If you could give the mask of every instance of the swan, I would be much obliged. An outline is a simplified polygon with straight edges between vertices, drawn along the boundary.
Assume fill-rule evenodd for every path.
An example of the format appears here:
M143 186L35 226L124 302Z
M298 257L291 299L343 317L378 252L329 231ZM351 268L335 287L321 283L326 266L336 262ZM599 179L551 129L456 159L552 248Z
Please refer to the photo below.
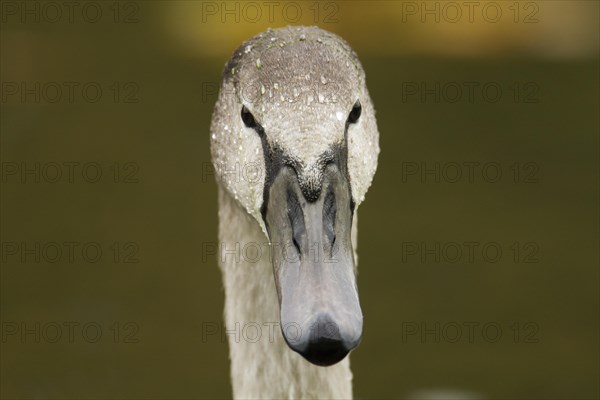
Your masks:
M374 110L365 82L365 74L355 53L345 41L336 35L316 27L286 27L263 32L243 43L225 65L220 90L211 121L211 154L218 185L219 259L225 294L225 319L230 355L232 389L234 398L278 399L285 398L352 398L352 375L347 354L358 345L362 335L363 318L359 302L356 280L357 207L362 202L375 174L379 150L379 137Z

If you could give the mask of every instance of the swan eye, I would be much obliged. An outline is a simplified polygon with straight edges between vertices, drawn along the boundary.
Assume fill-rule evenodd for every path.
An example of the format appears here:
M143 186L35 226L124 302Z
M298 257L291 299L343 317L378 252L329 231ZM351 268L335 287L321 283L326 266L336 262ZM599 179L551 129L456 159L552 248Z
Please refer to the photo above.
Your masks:
M249 110L244 106L243 105L241 112L241 117L246 127L251 128L255 128L257 125L255 120L253 116Z
M360 117L362 109L361 104L359 100L357 100L352 109L348 117L348 123L356 123Z

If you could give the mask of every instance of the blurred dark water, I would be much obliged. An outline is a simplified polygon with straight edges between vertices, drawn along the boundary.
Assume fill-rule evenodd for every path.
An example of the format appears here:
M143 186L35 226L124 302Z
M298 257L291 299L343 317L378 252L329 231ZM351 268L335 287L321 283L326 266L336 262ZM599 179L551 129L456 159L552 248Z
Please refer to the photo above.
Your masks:
M362 344L352 355L356 397L401 397L417 389L454 388L482 394L488 398L598 398L598 60L561 62L520 57L496 59L362 57L379 124L382 151L375 181L359 211L359 289L366 323ZM50 34L41 25L28 30L3 28L1 72L2 83L96 82L104 91L95 104L76 94L74 102L21 101L17 94L2 101L1 135L3 174L1 197L3 257L1 273L2 353L2 398L230 398L227 343L222 337L202 334L221 323L224 298L216 256L203 254L203 244L217 241L216 183L206 169L209 162L209 122L224 59L191 59L171 50L155 25L107 30L67 26ZM66 177L53 184L41 174L9 175L10 167L43 168L51 163L76 163L73 184ZM49 243L58 243L64 252L66 242L75 242L74 261L51 262ZM31 249L40 244L41 260L9 254L10 246L23 244ZM80 251L88 242L103 250L98 262L89 262ZM99 165L103 176L95 183L86 182L79 173L91 162L90 175ZM99 325L102 331L97 343L80 333L91 322L90 337ZM52 344L53 324L61 326L62 337ZM68 338L70 322L75 336ZM22 336L22 327L34 331Z

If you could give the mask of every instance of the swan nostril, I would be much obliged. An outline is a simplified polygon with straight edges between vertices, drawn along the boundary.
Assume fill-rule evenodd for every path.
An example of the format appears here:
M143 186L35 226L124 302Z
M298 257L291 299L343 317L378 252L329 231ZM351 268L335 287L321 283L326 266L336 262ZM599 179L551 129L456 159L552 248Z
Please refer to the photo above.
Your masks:
M302 237L305 233L305 228L304 215L297 196L292 190L288 190L287 197L287 212L289 221L291 226L292 234L292 242L298 253L301 259L302 255L300 243L302 242Z
M301 260L302 256L302 255L299 243L298 242L296 239L295 235L292 239L293 244L297 251L300 258Z
M337 208L335 194L332 187L330 186L324 200L323 207L323 229L326 236L330 244L330 249L333 253L333 247L335 243L336 237L335 231Z
M330 253L330 257L333 258L334 252L334 248L337 236L334 234L331 244Z

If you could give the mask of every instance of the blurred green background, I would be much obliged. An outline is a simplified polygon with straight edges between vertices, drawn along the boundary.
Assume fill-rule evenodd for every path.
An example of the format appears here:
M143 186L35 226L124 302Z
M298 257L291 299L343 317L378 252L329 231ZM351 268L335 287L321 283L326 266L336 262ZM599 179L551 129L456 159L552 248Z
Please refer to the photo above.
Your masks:
M365 320L363 343L351 354L356 398L447 398L452 395L500 399L595 399L599 397L598 173L599 85L598 2L478 2L471 22L462 3L460 19L447 2L313 2L279 3L270 21L267 7L259 1L260 18L242 2L80 2L71 18L60 2L61 19L45 2L1 2L1 136L1 398L121 399L230 398L227 340L216 335L203 338L203 326L221 324L224 296L216 256L203 254L203 244L217 242L217 186L209 169L209 123L224 63L241 42L264 29L292 24L317 25L342 35L360 55L377 112L382 147L376 179L359 211L359 288ZM466 252L473 241L474 255L455 258L456 247ZM464 163L478 163L472 180ZM439 176L419 173L439 166ZM461 166L462 177L454 182L456 165ZM58 164L63 176L52 183ZM302 11L298 20L290 6ZM503 251L496 261L493 250Z

